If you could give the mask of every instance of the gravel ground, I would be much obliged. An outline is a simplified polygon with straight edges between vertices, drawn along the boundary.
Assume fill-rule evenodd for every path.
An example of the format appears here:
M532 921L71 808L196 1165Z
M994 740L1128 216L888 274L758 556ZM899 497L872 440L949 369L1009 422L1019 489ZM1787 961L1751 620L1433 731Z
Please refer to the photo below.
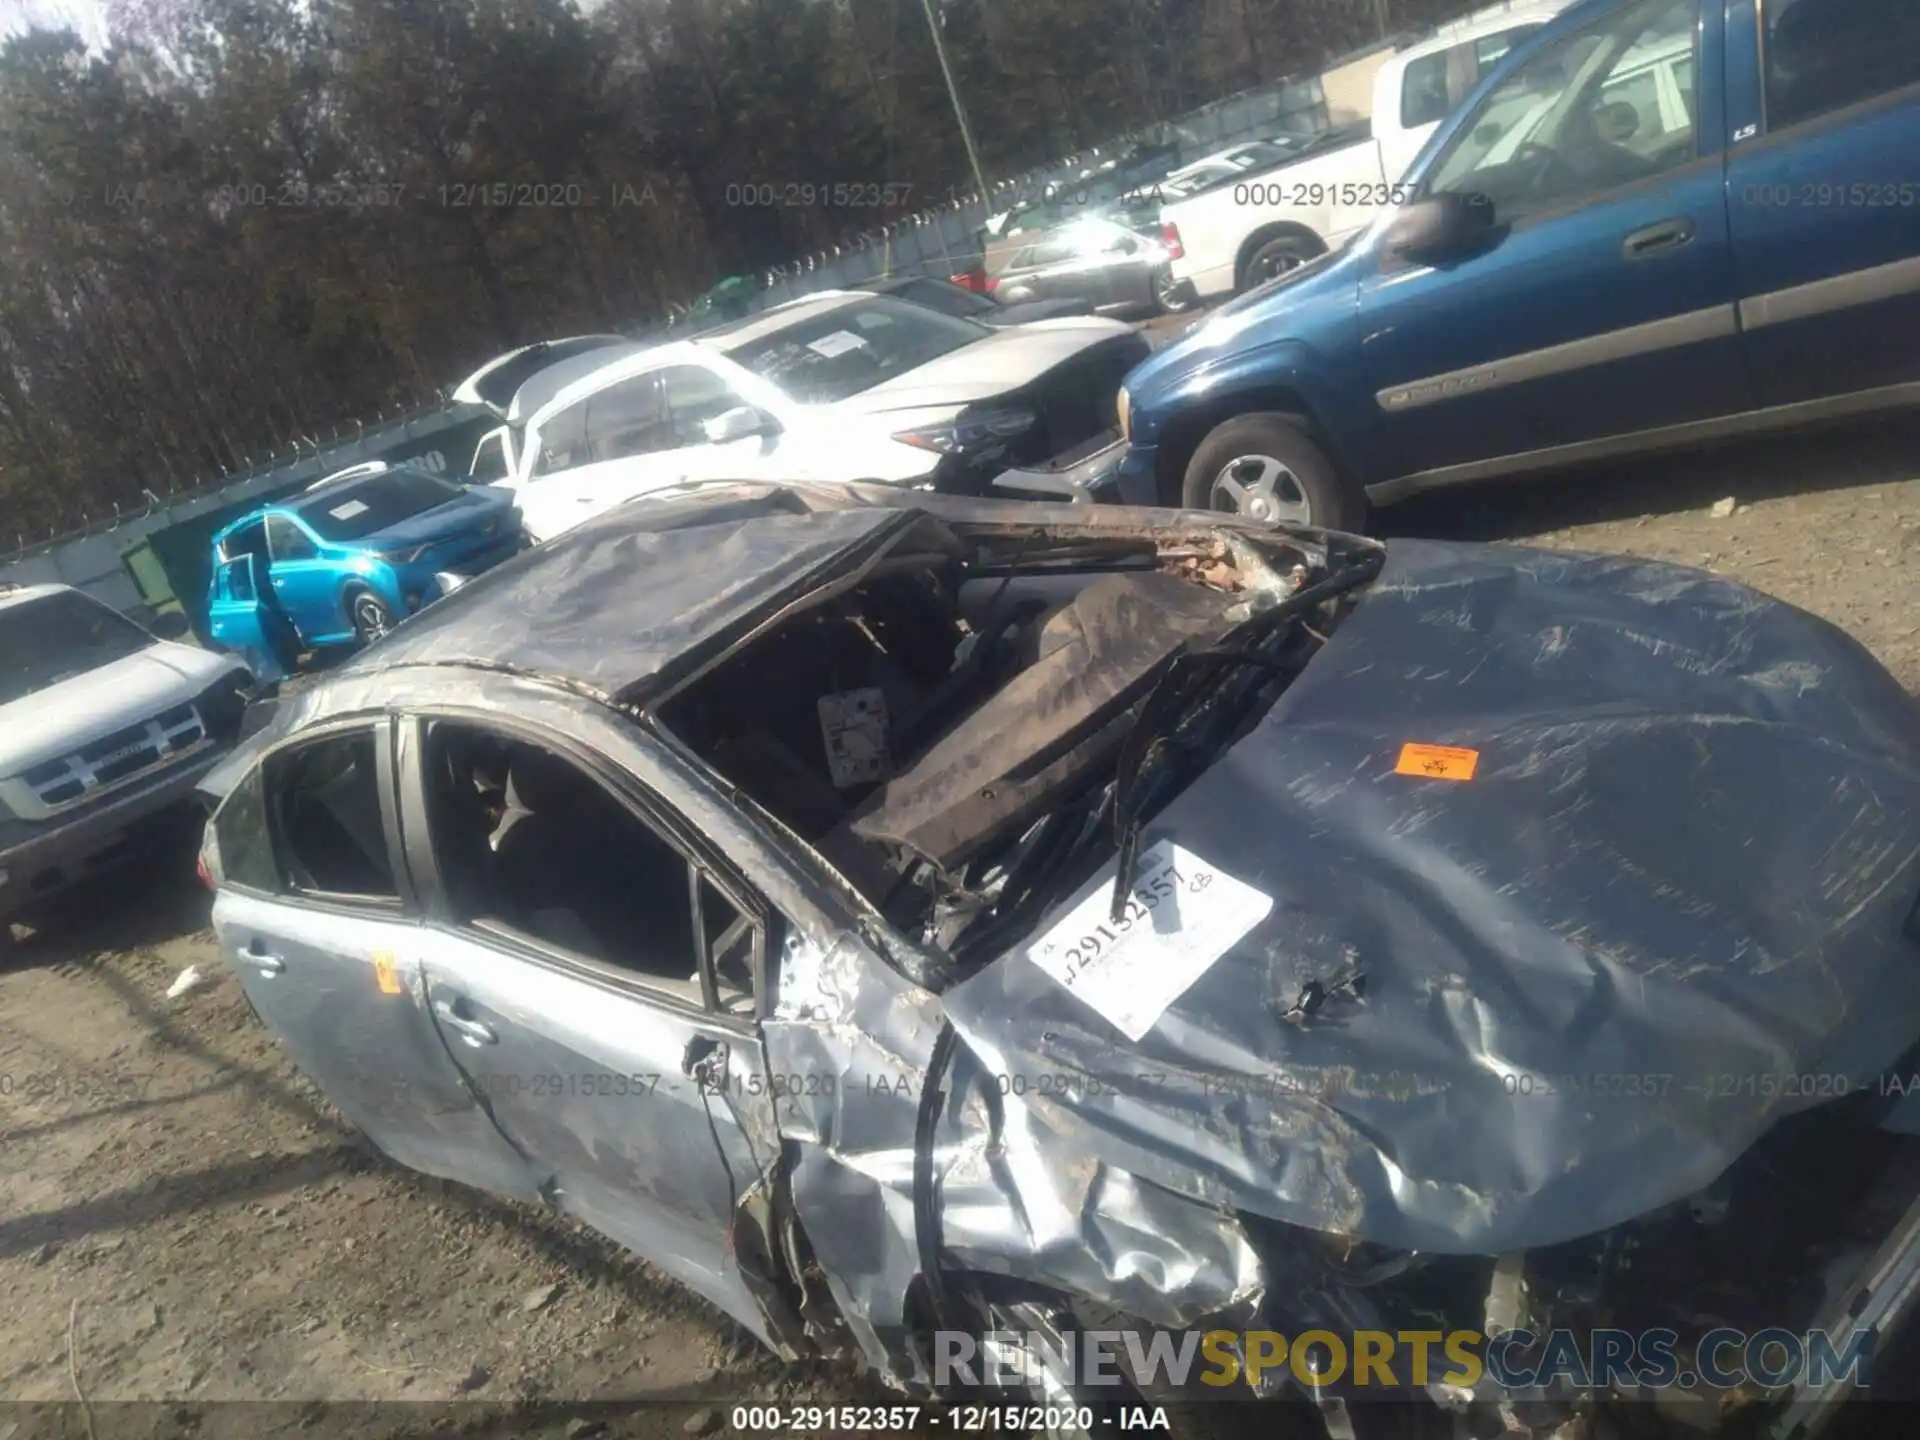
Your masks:
M226 1400L558 1400L872 1397L864 1383L827 1370L785 1374L728 1321L607 1242L545 1215L394 1171L348 1133L259 1028L217 954L186 840L175 853L87 897L45 933L27 937L0 985L0 1354L0 1399L59 1403L79 1390L102 1411L101 1434L215 1432ZM1920 422L1904 421L1531 484L1419 499L1382 516L1384 532L1622 551L1709 567L1811 609L1853 632L1917 692L1920 677ZM656 1409L618 1422L618 1434L702 1432L724 1424L724 1411ZM581 1435L587 1422L549 1415L509 1432ZM208 977L200 988L168 1001L166 987L189 965ZM105 1411L114 1400L167 1401L132 1411ZM238 1433L263 1430L258 1411Z

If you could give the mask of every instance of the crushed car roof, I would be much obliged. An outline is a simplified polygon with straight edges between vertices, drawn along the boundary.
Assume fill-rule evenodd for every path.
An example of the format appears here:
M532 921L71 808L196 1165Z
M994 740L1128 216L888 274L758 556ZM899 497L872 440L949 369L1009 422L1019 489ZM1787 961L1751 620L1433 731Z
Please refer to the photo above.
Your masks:
M683 656L699 650L791 590L804 590L820 569L870 537L907 522L908 510L882 503L866 488L729 484L703 487L691 494L615 508L487 572L409 620L336 674L364 674L403 666L457 665L539 676L606 699L633 695Z

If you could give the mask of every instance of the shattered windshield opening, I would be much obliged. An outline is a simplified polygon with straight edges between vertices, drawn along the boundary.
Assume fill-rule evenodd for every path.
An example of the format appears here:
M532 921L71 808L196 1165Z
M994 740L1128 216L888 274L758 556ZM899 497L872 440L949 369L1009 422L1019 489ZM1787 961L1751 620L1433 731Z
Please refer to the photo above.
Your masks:
M0 705L5 705L148 648L155 643L152 636L110 608L74 591L62 591L0 609Z
M904 934L950 953L964 970L994 955L1114 854L1128 819L1150 816L1261 716L1323 644L1346 600L1377 571L1381 552L1368 541L1329 554L1314 543L1220 532L1076 535L1004 527L995 534L966 536L965 557L894 554L855 583L762 635L659 709L662 723L733 785L812 846ZM1242 660L1190 669L1175 657L1214 654L1224 647Z

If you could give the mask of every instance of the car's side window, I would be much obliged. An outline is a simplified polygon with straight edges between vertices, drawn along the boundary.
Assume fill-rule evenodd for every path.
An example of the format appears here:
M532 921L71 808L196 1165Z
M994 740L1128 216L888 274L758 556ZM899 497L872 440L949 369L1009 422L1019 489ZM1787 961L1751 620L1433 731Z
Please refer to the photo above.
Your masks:
M1062 264L1078 257L1078 239L1061 237L1044 241L1032 247L1021 268Z
M218 807L211 822L220 857L224 883L266 894L282 892L279 872L275 862L266 801L265 764L254 764Z
M1115 253L1132 253L1138 250L1138 243L1132 236L1117 229L1109 230L1099 226L1080 226L1072 236L1073 258L1087 259Z
M530 476L537 477L569 469L588 462L585 430L586 406L583 401L549 417L540 427L538 443L539 448L530 471Z
M1412 59L1404 70L1400 111L1400 124L1405 128L1411 128L1443 120L1451 108L1448 94L1447 75L1449 50Z
M266 517L266 535L270 555L273 561L293 561L313 558L318 553L314 543L298 525L286 516L276 514Z
M658 373L650 373L619 381L592 395L585 404L585 441L594 462L660 452L674 448L673 426L662 392Z
M249 557L243 556L221 566L217 573L218 599L236 602L253 602L259 598L256 592L253 568Z
M1473 77L1474 83L1501 59L1521 40L1531 35L1540 26L1530 24L1484 37L1474 42L1472 47L1474 59Z
M263 769L265 811L278 866L277 889L284 893L392 904L399 899L395 868L383 822L377 746L381 732L370 726L330 734L270 755ZM230 858L223 843L223 865Z
M1691 90L1679 90L1679 114L1661 107L1658 71L1692 63L1697 6L1694 0L1641 0L1608 15L1535 54L1484 99L1474 120L1463 126L1431 173L1428 192L1478 195L1493 203L1497 223L1515 223L1543 210L1578 205L1622 185L1652 178L1693 159L1697 149Z
M687 1004L705 1005L701 954L711 957L719 1007L732 1013L752 1010L756 958L765 945L759 928L699 866L585 766L555 750L466 721L436 720L429 726L424 757L428 830L444 894L458 924L606 966Z
M1920 82L1920 7L1911 0L1769 0L1765 8L1764 52L1766 113L1769 130L1778 130Z
M673 366L662 373L661 379L677 445L683 447L708 443L702 425L730 410L749 404L722 377L700 365Z
M503 433L495 431L483 437L478 444L471 461L468 479L476 483L486 483L506 478L509 474Z

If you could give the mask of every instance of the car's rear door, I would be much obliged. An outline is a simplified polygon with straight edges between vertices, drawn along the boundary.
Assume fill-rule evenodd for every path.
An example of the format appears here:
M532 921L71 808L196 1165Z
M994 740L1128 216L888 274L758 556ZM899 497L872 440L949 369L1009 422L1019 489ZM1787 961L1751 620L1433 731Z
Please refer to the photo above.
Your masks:
M1717 67L1722 33L1717 11L1694 0L1638 0L1606 11L1538 49L1476 103L1417 182L1432 191L1485 198L1494 208L1491 243L1466 258L1429 265L1387 255L1360 287L1362 351L1378 415L1376 474L1439 483L1492 460L1567 459L1567 450L1745 410L1751 396L1739 352L1724 190L1717 90L1699 90L1684 128L1671 128L1656 85L1640 83L1650 63L1672 53Z
M1815 405L1848 395L1920 385L1920 5L1907 0L1767 0L1759 27L1750 16L1731 29L1727 72L1734 134L1728 170L1728 194L1743 341L1760 406Z
M268 752L232 791L212 822L223 877L212 917L220 946L257 1014L330 1101L381 1150L407 1167L507 1195L535 1199L538 1187L526 1163L494 1125L448 1054L430 1014L422 974L422 937L401 855L393 797L392 726L385 717L362 717L318 728Z
M757 1021L767 922L758 906L631 777L566 733L481 714L426 714L411 720L403 757L403 823L435 920L426 940L425 993L446 1044L504 1132L537 1169L550 1203L630 1247L768 1339L751 1266L740 1263L738 1208L778 1158L776 1132ZM509 803L501 817L474 803L475 775L488 766L503 771ZM539 788L523 778L530 762L547 768Z

